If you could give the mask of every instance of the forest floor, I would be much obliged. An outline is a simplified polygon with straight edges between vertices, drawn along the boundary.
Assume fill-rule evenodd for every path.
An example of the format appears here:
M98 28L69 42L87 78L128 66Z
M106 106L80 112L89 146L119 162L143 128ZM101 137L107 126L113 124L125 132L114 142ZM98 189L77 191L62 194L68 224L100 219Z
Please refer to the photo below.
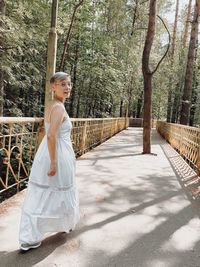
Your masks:
M200 206L199 201L191 201L184 189L179 182L179 178L170 163L165 151L166 142L153 129L152 144L152 155L142 155L142 128L128 128L84 155L77 160L77 178L80 196L81 220L76 229L70 234L58 233L47 237L39 248L22 254L18 248L18 232L21 208L26 190L0 204L0 267L28 267L32 266L45 267L61 266L66 267L200 267Z

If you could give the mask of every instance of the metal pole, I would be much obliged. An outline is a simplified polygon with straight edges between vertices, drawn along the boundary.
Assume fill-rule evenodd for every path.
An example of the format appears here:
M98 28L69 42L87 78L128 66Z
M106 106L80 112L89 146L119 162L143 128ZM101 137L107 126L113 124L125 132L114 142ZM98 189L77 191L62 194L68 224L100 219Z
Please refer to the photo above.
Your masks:
M45 111L46 113L46 108L48 104L52 99L52 93L50 84L50 80L51 76L55 73L56 63L57 42L57 35L56 31L57 17L58 4L58 0L53 0L52 3L51 22L51 26L48 37L47 59L46 75L45 92Z

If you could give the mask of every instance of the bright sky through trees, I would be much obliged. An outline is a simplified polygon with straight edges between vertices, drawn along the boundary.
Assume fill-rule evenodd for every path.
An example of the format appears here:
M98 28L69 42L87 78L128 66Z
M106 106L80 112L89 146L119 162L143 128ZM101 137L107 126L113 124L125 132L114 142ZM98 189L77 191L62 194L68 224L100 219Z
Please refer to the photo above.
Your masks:
M163 13L163 17L167 19L170 23L173 23L174 21L175 14L176 0L173 0L174 3L168 11L168 13L167 11L164 15ZM181 12L185 6L185 5L189 3L189 0L180 0L179 3L179 16ZM194 0L192 2L192 7L194 4Z

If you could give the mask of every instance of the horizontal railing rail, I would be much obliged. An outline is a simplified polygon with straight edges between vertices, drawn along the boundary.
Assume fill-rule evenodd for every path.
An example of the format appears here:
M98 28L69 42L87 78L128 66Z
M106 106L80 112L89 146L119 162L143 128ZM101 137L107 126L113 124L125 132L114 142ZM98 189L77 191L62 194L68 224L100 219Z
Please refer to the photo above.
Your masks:
M18 192L22 184L22 187L28 178L36 150L44 135L44 123L43 118L30 118L14 117L10 118L6 117L0 117L0 193L1 193L15 186ZM129 123L129 118L104 118L102 119L71 119L73 127L71 135L74 151L78 157L95 146L103 142L115 134L128 127Z
M132 127L143 127L143 118L129 118L129 126ZM151 124L152 128L156 128L156 124L157 120L152 119L151 122Z
M157 130L164 139L171 144L172 147L175 148L178 152L189 164L199 175L200 173L200 130L199 128L191 127L183 125L164 122L162 121L157 121Z

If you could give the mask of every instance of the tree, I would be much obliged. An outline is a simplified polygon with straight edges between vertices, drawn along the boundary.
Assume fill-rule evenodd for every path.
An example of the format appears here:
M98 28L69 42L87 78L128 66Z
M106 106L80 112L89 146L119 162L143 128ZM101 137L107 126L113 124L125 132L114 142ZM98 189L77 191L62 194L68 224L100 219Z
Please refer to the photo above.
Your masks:
M64 45L63 51L60 64L59 69L59 71L64 71L64 62L68 52L69 46L70 37L73 25L75 18L76 12L77 14L78 9L83 3L84 0L80 0L79 3L75 4L72 16L70 25L68 30L66 39Z
M192 24L189 47L187 60L187 64L185 78L183 94L182 99L182 103L180 121L181 124L187 125L189 120L189 115L191 104L190 106L191 99L192 85L193 73L193 69L195 56L195 52L197 43L198 31L199 18L200 12L200 0L196 0L195 5L194 14Z
M152 46L155 33L156 11L156 0L150 0L149 7L149 19L147 32L144 49L143 51L142 64L142 68L144 80L144 105L143 126L144 127L143 134L143 153L146 154L150 154L151 152L151 123L152 103L152 77L167 54L167 53L169 49L169 44L166 51L166 52L158 63L156 67L152 72L150 69L149 64L151 48ZM168 32L168 30L165 24L164 25L165 27ZM159 17L162 21L164 23L162 19ZM170 44L170 39L169 42Z
M187 13L184 27L183 40L183 48L186 48L187 40L188 33L190 20L191 12L191 10L192 0L189 0L189 3L187 9Z
M176 8L174 24L173 30L172 41L171 51L170 58L171 68L173 68L174 62L174 55L176 46L177 32L178 17L179 5L179 0L176 0ZM170 79L169 83L168 96L167 116L167 122L171 122L171 118L172 104L172 86L174 85L173 83L173 79Z
M3 102L4 96L4 78L2 66L2 62L1 61L0 70L0 116L3 116L3 110L4 100ZM0 0L0 29L2 29L4 24L3 19L2 19L5 14L5 2L4 0ZM0 35L0 59L3 56L5 47L4 46L4 37L2 32Z

